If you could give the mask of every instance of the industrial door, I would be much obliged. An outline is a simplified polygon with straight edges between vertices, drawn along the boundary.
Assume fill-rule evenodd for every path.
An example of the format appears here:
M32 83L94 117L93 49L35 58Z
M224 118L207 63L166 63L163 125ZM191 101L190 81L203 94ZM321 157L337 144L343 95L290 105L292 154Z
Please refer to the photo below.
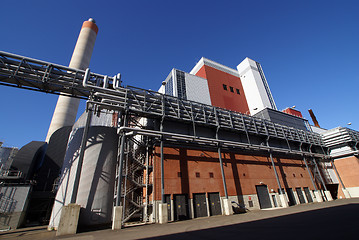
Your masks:
M256 188L257 194L259 201L260 207L261 209L270 208L272 207L269 194L268 192L267 185L257 185Z
M313 200L308 187L304 187L304 191L306 196L309 203L312 203L313 201Z
M171 195L165 195L165 203L167 203L168 220L170 221L172 220L171 217Z
M288 197L289 202L289 206L292 206L296 204L295 198L293 192L292 188L286 188L286 190Z
M207 212L207 208L206 197L205 193L194 193L193 196L194 213L194 217L203 217L208 216Z
M174 195L174 220L185 220L189 218L188 209L188 199L187 194L177 194L179 195Z
M221 215L222 213L221 209L220 198L219 193L208 193L208 197L210 209L210 215L212 216L217 215Z
M305 203L305 201L302 190L300 189L302 188L296 188L296 190L300 203L301 204Z

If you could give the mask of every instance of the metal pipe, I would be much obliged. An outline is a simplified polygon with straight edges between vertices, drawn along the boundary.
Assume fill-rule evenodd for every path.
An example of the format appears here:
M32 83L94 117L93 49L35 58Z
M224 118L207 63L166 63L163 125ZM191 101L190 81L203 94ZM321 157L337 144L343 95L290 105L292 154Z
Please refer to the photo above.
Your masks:
M225 175L223 167L223 163L221 153L221 147L218 147L218 152L220 165L222 177L223 184L225 196L225 199L228 199L227 185L226 184Z
M78 190L81 174L84 156L85 151L86 149L86 145L87 141L88 133L89 128L92 117L92 108L88 108L88 110L86 118L86 122L84 128L81 144L78 162L76 173L74 181L74 185L71 198L71 203L76 203L77 196Z
M325 190L326 192L327 190L326 186L324 180L325 179L323 179L318 166L315 159L313 157L313 162L314 162L319 175L321 181Z
M121 202L122 188L122 177L123 167L124 157L125 147L126 137L124 133L120 133L121 135L120 145L119 152L120 157L119 159L118 174L117 191L116 206L120 206ZM127 114L123 115L124 119L123 125L126 126L127 124Z
M312 183L315 190L317 191L317 187L316 186L312 175L309 168L305 157L303 155L303 159L306 166L306 168L310 177Z
M120 126L119 131L132 131L137 134L144 135L143 133L146 133L146 135L157 137L160 135L164 137L165 138L174 138L186 140L191 141L201 141L203 142L208 141L208 143L213 143L224 144L233 146L244 147L254 149L270 150L287 153L299 154L303 155L304 154L308 156L323 157L327 157L321 154L311 153L308 152L304 153L300 151L293 151L295 150L290 151L278 148L267 146L263 146L249 145L246 143L240 143L231 141L215 139L202 137L195 138L192 136L173 133L167 132L158 131L142 129L126 127L121 127Z
M275 166L273 158L272 153L273 152L269 151L269 155L271 160L272 166L273 167L276 179L279 189L279 194L282 194L282 186L281 186L277 171Z
M164 184L164 159L163 144L163 140L161 139L160 147L161 155L161 199L162 203L165 203L165 199Z

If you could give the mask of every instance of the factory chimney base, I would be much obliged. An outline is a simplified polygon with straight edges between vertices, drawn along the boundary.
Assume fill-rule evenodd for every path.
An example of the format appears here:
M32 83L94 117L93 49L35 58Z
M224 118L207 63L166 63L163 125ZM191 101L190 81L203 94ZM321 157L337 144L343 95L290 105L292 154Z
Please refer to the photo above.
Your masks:
M286 198L286 195L284 194L279 194L279 197L283 208L285 208L289 207L289 204Z
M76 234L77 230L78 222L80 211L81 206L77 204L70 203L62 208L59 224L57 230L56 236L60 236L72 234Z
M346 199L350 199L351 197L350 193L349 192L346 188L342 188L342 190Z
M166 203L160 203L159 206L159 223L162 224L168 223L168 209L167 211L168 204Z
M122 221L123 211L123 207L121 206L114 206L113 213L112 226L112 230L118 230L122 228Z
M315 198L316 196L317 202L323 202L323 199L321 194L319 190L315 190L314 193Z
M333 201L332 195L331 195L330 191L324 191L325 196L328 202L329 201Z

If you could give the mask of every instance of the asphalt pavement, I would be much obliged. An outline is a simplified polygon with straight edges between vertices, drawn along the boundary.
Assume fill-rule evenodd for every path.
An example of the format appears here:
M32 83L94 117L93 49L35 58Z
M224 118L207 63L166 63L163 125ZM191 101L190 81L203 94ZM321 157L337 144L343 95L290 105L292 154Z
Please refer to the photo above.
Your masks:
M319 239L358 239L359 217L359 198L341 199L329 202L305 204L298 205L287 208L251 211L243 214L239 214L228 216L218 216L199 218L190 220L174 222L162 225L158 224L151 224L129 227L119 230L114 231L110 229L84 232L72 235L56 237L56 231L47 231L45 227L24 228L5 232L0 232L0 239L34 240L53 239L60 239L93 240L98 239L109 240L146 239L150 240L155 239L203 239L207 240L216 239L226 240L235 239L251 240L252 239Z

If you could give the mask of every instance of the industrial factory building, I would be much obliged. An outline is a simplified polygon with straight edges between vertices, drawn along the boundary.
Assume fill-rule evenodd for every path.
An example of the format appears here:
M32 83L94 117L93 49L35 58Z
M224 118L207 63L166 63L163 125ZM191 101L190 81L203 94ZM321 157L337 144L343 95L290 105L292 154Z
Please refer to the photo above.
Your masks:
M98 28L91 18L84 23L69 68L8 53L0 52L0 81L10 86L24 86L28 89L66 95L59 98L49 131L46 142L32 142L20 149L16 155L1 168L0 205L0 219L18 219L10 227L15 228L34 221L49 224L49 228L63 232L67 225L86 227L112 224L113 229L118 229L132 222L151 222L162 223L199 217L239 213L254 209L283 208L298 204L328 201L338 198L359 197L358 131L340 127L330 130L321 129L319 125L311 126L298 110L293 108L278 110L261 66L258 62L246 57L235 69L202 57L189 73L174 68L159 86L158 92L121 85L120 74L113 77L92 73L88 67ZM74 124L78 101L70 97L87 99L86 110ZM69 212L77 212L74 222L68 217ZM31 213L37 207L43 206L43 212ZM13 171L17 171L16 177L8 175Z

